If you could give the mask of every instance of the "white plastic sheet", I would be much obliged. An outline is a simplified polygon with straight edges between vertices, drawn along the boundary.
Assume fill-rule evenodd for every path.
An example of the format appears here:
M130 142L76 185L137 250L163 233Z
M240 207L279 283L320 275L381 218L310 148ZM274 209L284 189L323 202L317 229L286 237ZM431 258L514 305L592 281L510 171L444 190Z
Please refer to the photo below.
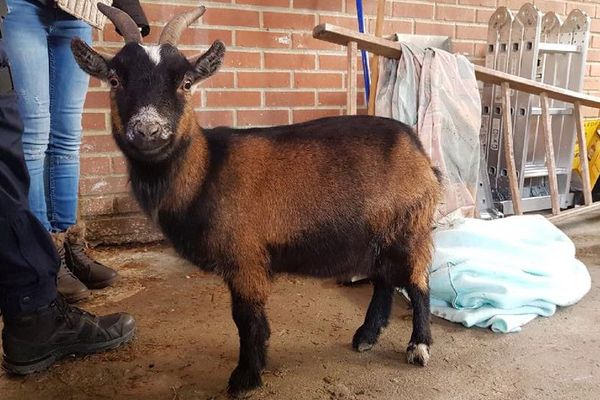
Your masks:
M429 48L425 50L402 42L402 57L398 60L380 58L380 69L376 100L376 115L392 118L404 122L415 129L426 151L434 163L444 174L444 194L442 203L439 208L438 222L443 223L457 218L475 216L480 155L479 136L481 120L481 102L473 66L464 56L452 54L442 50Z

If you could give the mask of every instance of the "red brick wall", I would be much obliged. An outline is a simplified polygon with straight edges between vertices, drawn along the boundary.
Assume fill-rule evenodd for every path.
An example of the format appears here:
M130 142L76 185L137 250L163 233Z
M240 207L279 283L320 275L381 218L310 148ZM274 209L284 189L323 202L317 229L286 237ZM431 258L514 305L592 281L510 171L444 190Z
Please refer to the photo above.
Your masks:
M202 2L208 9L201 22L192 26L182 36L180 48L189 52L204 49L217 37L229 47L224 66L218 75L203 83L195 98L197 114L202 126L230 125L235 126L286 124L323 116L344 114L346 53L341 47L312 39L313 26L326 22L356 29L356 16L355 0L222 0ZM107 242L153 239L157 237L128 194L127 179L123 161L109 134L108 87L92 79L85 107L82 153L81 214L87 221L92 239ZM448 35L453 38L454 51L466 54L475 62L482 62L488 19L498 6L504 5L516 11L524 2L513 0L457 0L417 1L387 0L386 6L384 34L393 32ZM558 1L541 0L533 2L544 12L552 10L564 15L574 8L580 8L594 18L592 46L588 54L589 66L584 88L595 94L600 94L600 9L593 1ZM175 14L188 9L198 1L151 0L143 3L153 29L146 42L156 41L162 25ZM120 47L121 41L110 24L103 32L96 32L97 46ZM374 29L376 0L363 0L366 16L366 26L371 33ZM359 112L364 112L364 91L358 92ZM358 81L362 87L362 72Z

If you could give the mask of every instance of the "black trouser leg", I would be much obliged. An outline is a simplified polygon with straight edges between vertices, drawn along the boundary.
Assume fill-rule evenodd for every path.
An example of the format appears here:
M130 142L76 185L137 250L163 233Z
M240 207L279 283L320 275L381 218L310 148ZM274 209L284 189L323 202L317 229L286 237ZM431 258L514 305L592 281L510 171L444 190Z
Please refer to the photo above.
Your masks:
M56 298L56 275L58 268L58 259L52 242L47 232L30 211L27 200L29 180L22 149L22 137L23 127L17 108L16 93L4 89L0 94L0 310L7 316L31 312L46 305ZM0 39L0 57L4 53ZM6 64L6 60L0 60L0 67Z

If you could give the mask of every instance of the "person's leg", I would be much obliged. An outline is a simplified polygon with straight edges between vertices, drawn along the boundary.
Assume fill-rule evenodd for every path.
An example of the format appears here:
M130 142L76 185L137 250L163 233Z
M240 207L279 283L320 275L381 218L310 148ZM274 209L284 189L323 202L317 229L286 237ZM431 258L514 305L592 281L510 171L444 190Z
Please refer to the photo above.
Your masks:
M49 45L51 131L46 160L46 173L47 200L49 220L53 229L59 231L67 230L65 240L65 260L68 267L88 288L99 289L113 284L118 278L117 272L89 257L84 250L83 225L74 226L77 222L78 189L80 160L79 153L82 130L82 112L89 81L89 76L81 70L75 61L71 51L71 41L75 36L91 44L92 36L90 26L56 9L56 15L48 41Z
M55 283L58 266L58 261L56 253L45 229L28 208L27 194L29 179L23 153L21 140L23 128L17 107L17 96L13 93L5 92L0 94L0 261L0 309L5 316L9 317L34 311L51 303L57 296Z
M25 0L7 0L10 11L4 22L4 38L6 51L11 62L12 71L15 87L19 101L19 110L24 123L23 148L30 177L29 198L30 208L46 229L51 229L47 214L44 179L44 164L50 130L50 110L48 48L47 43L47 29L48 17L44 7Z
M50 76L50 110L51 118L50 137L46 160L46 170L47 204L50 223L53 229L63 231L77 222L77 213L80 158L79 153L82 130L82 112L89 81L89 76L79 68L71 52L71 40L76 36L91 44L92 36L91 27L85 23L57 10L48 41Z

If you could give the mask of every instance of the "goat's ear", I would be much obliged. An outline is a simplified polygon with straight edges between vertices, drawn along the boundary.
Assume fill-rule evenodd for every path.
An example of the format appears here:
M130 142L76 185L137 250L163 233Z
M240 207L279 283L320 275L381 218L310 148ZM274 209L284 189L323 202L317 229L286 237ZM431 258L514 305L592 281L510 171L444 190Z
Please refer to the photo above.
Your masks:
M192 74L194 83L207 78L211 76L217 72L221 65L225 54L225 45L217 39L208 50L194 61L192 60L193 67Z
M76 61L82 70L83 70L90 75L105 81L108 80L109 71L108 62L106 58L85 43L85 42L78 38L74 38L71 43L71 48Z

